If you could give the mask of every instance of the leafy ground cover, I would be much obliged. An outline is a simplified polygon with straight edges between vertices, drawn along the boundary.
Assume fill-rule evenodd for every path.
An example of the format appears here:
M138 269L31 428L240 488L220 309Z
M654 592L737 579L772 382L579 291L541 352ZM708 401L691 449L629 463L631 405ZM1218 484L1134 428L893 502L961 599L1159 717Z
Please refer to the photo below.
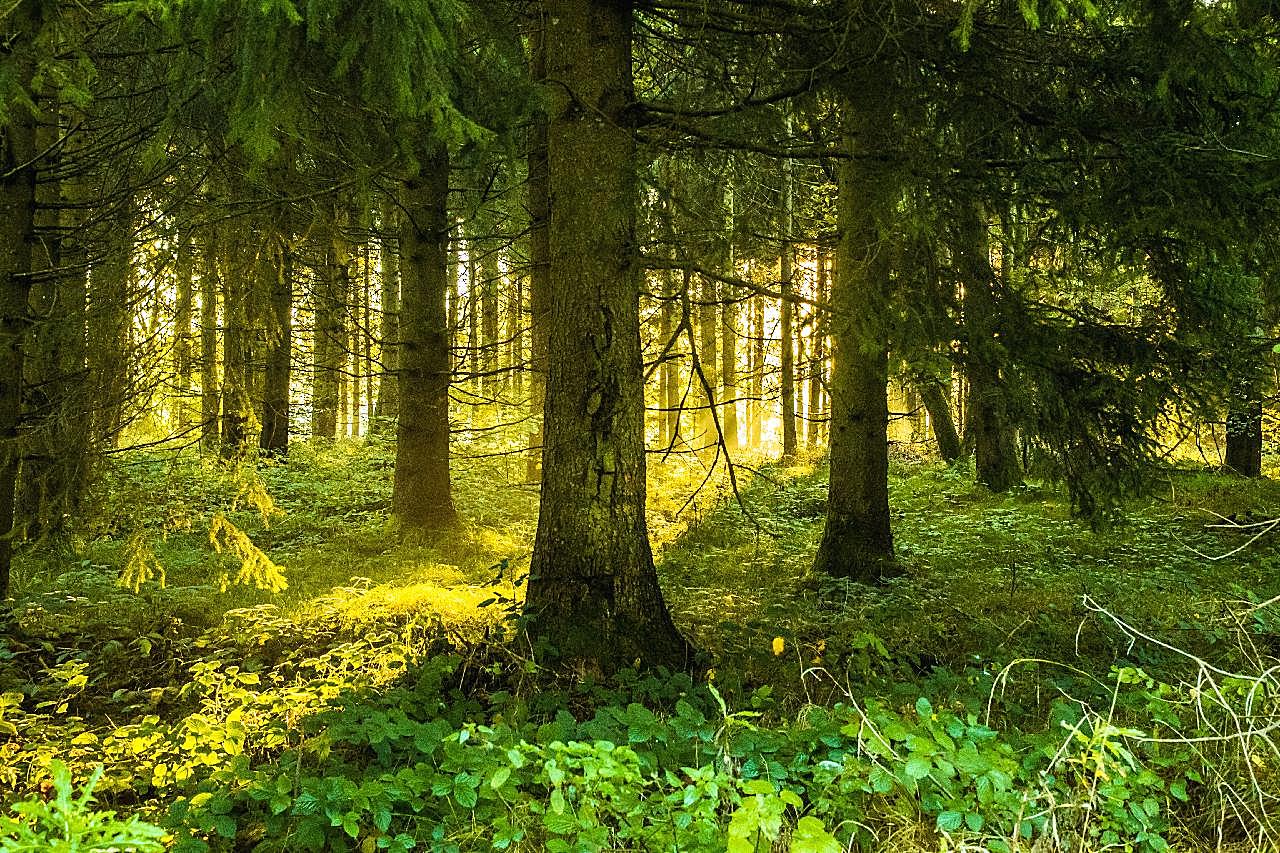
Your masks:
M385 448L341 445L246 472L195 459L134 455L113 471L99 500L96 525L50 550L25 557L9 633L0 645L0 800L25 802L23 816L0 827L1 850L17 850L36 825L72 825L50 815L95 808L70 792L91 778L98 806L128 817L84 821L104 838L138 814L166 829L168 846L183 850L775 850L1254 849L1276 844L1275 653L1279 647L1280 539L1266 534L1231 556L1280 513L1280 487L1206 473L1174 473L1111 529L1096 533L1072 519L1060 492L1036 485L1002 497L974 488L970 472L906 459L895 462L891 494L904 576L877 590L809 576L824 506L825 474L820 465L760 469L736 501L719 478L690 500L704 473L694 461L657 463L651 510L665 587L678 622L714 660L707 685L678 674L625 675L613 683L551 681L515 621L537 508L518 458L491 456L467 464L458 491L466 526L445 536L405 541L387 521L391 461Z

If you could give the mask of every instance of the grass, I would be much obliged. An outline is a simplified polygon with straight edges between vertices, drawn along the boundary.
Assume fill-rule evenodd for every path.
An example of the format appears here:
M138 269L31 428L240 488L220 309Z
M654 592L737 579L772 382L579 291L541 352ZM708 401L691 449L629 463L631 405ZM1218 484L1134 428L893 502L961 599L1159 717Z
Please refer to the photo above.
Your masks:
M342 444L319 451L300 445L286 463L235 472L201 459L135 455L109 473L88 524L57 548L24 553L15 572L17 632L0 647L0 718L23 736L0 741L0 787L19 792L36 783L54 756L84 769L96 759L109 761L102 791L118 805L148 804L180 783L139 768L165 737L180 743L196 717L223 721L238 701L254 709L244 749L264 758L295 742L291 733L267 734L282 715L295 723L352 690L383 692L444 651L462 652L450 713L479 715L494 697L531 689L537 665L503 617L517 602L536 523L536 493L524 483L520 457L486 457L458 467L457 500L466 522L455 531L424 538L404 537L387 521L392 471L387 447ZM1198 472L1171 473L1147 498L1132 502L1122 523L1098 533L1072 518L1062 492L1040 483L998 496L973 485L971 472L901 457L890 470L895 537L905 575L880 589L813 578L808 570L825 512L825 471L818 462L762 469L744 485L741 507L719 476L694 495L705 473L694 459L652 465L650 515L664 589L677 622L714 659L713 680L732 708L755 708L773 722L794 719L806 708L874 697L902 709L928 695L936 706L979 711L995 696L993 724L1042 731L1064 698L1096 706L1117 694L1116 672L1139 670L1158 685L1194 678L1195 661L1125 633L1095 608L1220 667L1245 671L1280 648L1278 607L1252 607L1280 593L1280 532L1216 562L1249 538L1240 530L1206 527L1228 516L1242 523L1280 515L1280 484ZM221 511L284 571L288 586L282 591L219 583L231 559L209 548L207 525ZM142 542L165 571L166 585L143 581L135 592L116 583ZM884 829L899 848L936 846L936 834L915 817ZM578 706L629 701L628 695L587 685Z

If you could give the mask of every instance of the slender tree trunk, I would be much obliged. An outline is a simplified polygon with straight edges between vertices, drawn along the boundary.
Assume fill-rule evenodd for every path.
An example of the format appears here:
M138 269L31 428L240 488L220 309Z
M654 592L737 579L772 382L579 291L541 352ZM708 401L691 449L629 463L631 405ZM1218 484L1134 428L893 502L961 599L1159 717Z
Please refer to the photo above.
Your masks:
M832 293L832 340L834 352L832 379L829 500L825 527L815 560L816 572L873 583L896 571L888 501L888 334L885 320L889 297L889 254L880 245L889 230L897 199L896 184L882 163L867 157L854 157L840 166L838 211L841 234ZM889 111L873 101L875 109L865 112L846 106L852 124L849 144L855 155L881 151L891 133Z
M529 224L529 272L531 349L530 366L530 411L532 422L526 459L526 477L529 482L536 482L540 479L543 439L543 414L546 390L550 260L549 223L551 214L548 157L547 116L542 109L535 109L530 124L527 155ZM546 77L546 20L538 3L529 36L529 61L531 77L536 84L542 84Z
M222 278L223 290L223 322L222 443L223 458L236 459L243 457L248 447L248 429L252 408L249 385L249 373L251 366L249 351L248 299L252 298L245 281L251 273L244 251L228 254L226 271Z
M398 213L393 205L388 203L383 207L382 232L380 243L381 269L380 293L381 299L380 350L381 368L373 431L382 434L392 433L398 413L398 326L400 282L398 236Z
M990 263L987 225L979 210L972 205L964 205L957 215L958 244L955 255L964 279L964 323L967 340L966 368L970 389L970 426L974 443L975 465L979 482L996 492L1006 491L1022 481L1014 433L1000 377L1000 346L996 341L995 317L996 305L992 290L997 280Z
M490 255L480 267L483 335L482 368L486 376L483 385L487 400L495 400L499 395L499 356L500 352L498 292L501 278L496 256Z
M962 455L962 447L952 414L947 392L944 385L930 377L917 377L915 384L929 418L940 456L947 463L953 462Z
M36 195L36 116L18 100L14 102L0 136L0 442L0 605L8 598L13 545L15 501L20 456L19 435L24 367L24 333L28 312ZM33 42L42 27L41 11L45 5L37 0L21 0L10 7L6 21L8 70L12 86L30 92L36 66Z
M676 392L674 387L676 382L674 357L675 353L674 349L668 353L659 368L659 407L664 410L659 412L659 447L665 449L673 446L677 430L677 423L671 402ZM674 323L675 275L673 270L665 270L662 275L663 289L659 312L659 347L665 349L671 340L675 330Z
M552 193L549 355L542 496L526 604L530 631L582 671L608 673L636 663L685 669L691 665L691 647L676 630L660 592L647 534L644 393L640 338L636 227L637 189L632 118L631 28L633 9L629 0L546 0L548 77L558 83L550 89L549 160Z
M729 453L736 453L739 448L739 431L737 373L737 337L738 307L734 290L726 285L721 306L721 381L724 393L722 428L724 433L726 449ZM726 220L725 251L725 273L731 277L736 276L736 260L733 242L734 232L734 196L731 188L726 188L725 195Z
M791 239L794 226L793 169L790 159L784 159L783 164L783 218L782 225L784 233L781 251L780 271L781 275L780 334L781 364L780 387L782 430L782 456L784 460L792 460L796 455L798 443L796 431L794 347L794 306L790 298L794 288L794 246ZM787 122L790 129L790 116Z
M509 349L508 362L511 372L512 398L516 401L523 399L524 391L525 360L524 353L524 277L518 274L513 276L515 291L508 310L508 333Z
M707 387L703 386L702 379L695 376L693 380L698 391L697 436L697 447L715 447L718 441L714 420L713 410L718 409L717 328L719 320L717 284L715 280L702 276L698 297L699 303L696 314L698 322L698 359Z
M469 371L471 378L471 387L476 388L480 384L482 343L480 336L480 285L478 280L480 276L480 268L475 255L476 247L469 239L467 244L468 252L467 273L468 281L467 306Z
M218 247L215 233L210 229L205 240L200 283L201 304L200 310L201 358L201 447L207 453L216 452L220 444L220 387L217 352L218 334L218 303L219 279L217 269L217 259Z
M749 415L749 443L754 450L759 450L763 440L763 414L764 410L763 397L763 382L766 369L765 346L765 315L763 298L756 296L750 300L752 316L751 359L751 375Z
M278 236L272 241L268 262L263 265L264 279L261 284L270 292L268 324L266 336L267 346L261 423L260 448L265 452L283 455L288 451L290 432L290 405L293 289L293 255L287 237Z
M412 529L440 529L457 521L451 493L450 463L449 394L452 369L446 301L449 288L449 232L448 201L450 160L446 146L433 142L423 156L419 173L405 180L401 190L403 221L401 232L402 268L399 374L401 408L397 436L393 508L403 527Z
M811 356L809 366L809 400L806 441L810 448L818 448L822 442L822 427L824 418L823 401L826 360L826 318L819 307L815 304L811 332ZM816 267L815 302L820 305L826 302L828 294L828 254L825 246L819 243L816 249Z
M179 234L176 261L174 339L173 350L174 391L176 399L176 420L179 433L184 432L191 425L192 365L192 337L191 332L194 271L190 235L184 232Z
M345 293L348 274L345 255L345 239L340 233L338 223L331 223L331 244L327 249L324 265L318 277L314 301L313 384L312 399L313 415L312 436L332 440L338 439L338 421L341 397L339 375L343 361L344 326L341 314L341 294Z

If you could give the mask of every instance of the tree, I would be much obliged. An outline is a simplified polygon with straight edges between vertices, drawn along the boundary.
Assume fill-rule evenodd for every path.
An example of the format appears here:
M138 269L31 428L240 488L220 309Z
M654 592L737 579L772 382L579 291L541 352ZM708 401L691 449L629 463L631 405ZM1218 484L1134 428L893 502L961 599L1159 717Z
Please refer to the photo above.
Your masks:
M836 253L832 300L831 333L833 360L831 383L830 482L826 520L814 563L815 572L874 583L896 572L888 499L888 353L891 255L886 246L899 193L893 170L878 158L891 150L888 143L892 129L892 109L883 90L889 78L873 71L860 99L845 106L850 123L848 142L851 157L841 164L839 175L839 224L841 236Z
M449 396L451 368L446 302L449 286L449 155L443 142L426 142L418 171L404 179L399 200L402 211L401 246L401 289L397 367L400 416L398 421L393 509L403 526L420 529L434 529L450 525L457 519L452 499L449 462Z
M637 196L631 58L632 4L627 0L546 0L549 91L548 162L551 194L548 363L541 505L525 608L532 633L581 670L608 672L636 663L684 668L692 664L692 649L674 626L659 587L647 533L643 373L640 354L639 287L635 240Z

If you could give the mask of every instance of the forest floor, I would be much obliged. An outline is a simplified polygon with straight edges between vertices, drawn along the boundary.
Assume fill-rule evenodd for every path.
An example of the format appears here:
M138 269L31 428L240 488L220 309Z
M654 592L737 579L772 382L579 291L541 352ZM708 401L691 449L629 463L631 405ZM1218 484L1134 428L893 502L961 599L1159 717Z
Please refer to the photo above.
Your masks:
M32 792L56 758L83 776L101 762L100 801L120 810L139 810L171 827L178 849L549 849L769 849L788 837L793 851L984 849L1256 849L1277 844L1280 757L1271 736L1280 712L1280 685L1269 671L1280 651L1280 532L1261 522L1280 517L1280 483L1193 472L1171 473L1109 529L1096 532L1073 517L1060 489L1033 485L999 497L973 485L972 472L901 458L890 474L896 546L906 574L879 589L809 576L825 508L825 473L820 465L766 466L746 479L739 504L720 477L691 498L705 472L693 461L653 461L650 521L664 587L678 625L714 660L709 688L677 675L625 676L609 684L550 685L515 623L537 512L519 457L487 456L458 465L459 530L406 541L387 523L392 460L386 447L343 445L319 452L300 446L287 463L238 472L195 458L134 455L112 469L89 526L56 549L26 554L17 568L11 634L0 637L0 802Z

